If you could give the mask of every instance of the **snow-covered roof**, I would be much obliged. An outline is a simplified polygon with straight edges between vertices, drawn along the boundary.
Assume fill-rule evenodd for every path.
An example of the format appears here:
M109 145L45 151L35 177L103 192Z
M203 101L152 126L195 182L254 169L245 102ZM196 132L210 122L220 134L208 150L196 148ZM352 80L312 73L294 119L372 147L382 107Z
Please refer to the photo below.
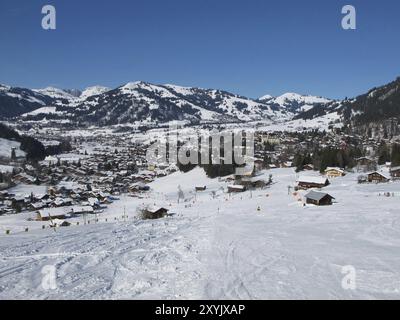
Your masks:
M368 176L372 174L378 174L385 178L389 180L391 178L385 173L376 171L372 171L372 172L367 173Z
M169 211L169 210L163 207L157 206L151 206L146 209L149 212L154 214L155 213L161 210L164 210Z
M244 189L245 187L241 185L231 185L229 186L228 187L228 188L237 189Z
M311 176L301 176L303 177L299 177L298 182L312 183L321 184L325 184L327 180L325 177Z
M335 198L326 193L314 191L313 190L309 192L305 197L312 200L319 201L325 197L328 196L332 198Z
M325 171L325 172L334 170L340 172L340 173L344 173L344 170L338 167L327 167Z

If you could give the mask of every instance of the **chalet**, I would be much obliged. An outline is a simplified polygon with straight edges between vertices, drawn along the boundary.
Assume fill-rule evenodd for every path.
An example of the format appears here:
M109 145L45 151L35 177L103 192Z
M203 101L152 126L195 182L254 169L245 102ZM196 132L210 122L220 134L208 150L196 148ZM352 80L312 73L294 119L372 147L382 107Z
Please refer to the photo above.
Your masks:
M332 200L335 198L333 197L327 193L319 192L312 190L306 196L305 194L306 203L309 204L313 204L319 206L328 205L332 205Z
M390 173L393 179L394 178L400 178L400 166L396 166L398 167L392 167L390 171Z
M246 191L246 187L242 185L232 185L228 186L228 192L231 193L238 193Z
M345 171L343 169L335 167L328 167L325 171L325 175L330 178L339 177L345 176Z
M372 172L367 174L368 182L380 183L384 183L389 181L391 179L384 174L376 171Z
M206 189L206 186L196 186L195 189L196 192L203 191L207 190Z
M60 219L62 220L67 218L71 212L70 207L61 207L59 208L47 208L39 210L37 212L36 220L39 221L47 221L55 219Z
M265 181L264 180L257 177L245 177L241 179L240 183L238 183L239 185L244 186L247 188L263 188L267 185Z
M144 210L143 215L143 219L158 219L166 216L169 210L165 208L161 207L150 207L145 209Z
M72 215L87 214L93 214L94 212L94 210L92 206L72 206L71 209L71 213Z
M313 176L308 177L304 176L298 179L298 184L297 188L300 189L320 188L322 188L328 186L330 183L328 179L323 177Z

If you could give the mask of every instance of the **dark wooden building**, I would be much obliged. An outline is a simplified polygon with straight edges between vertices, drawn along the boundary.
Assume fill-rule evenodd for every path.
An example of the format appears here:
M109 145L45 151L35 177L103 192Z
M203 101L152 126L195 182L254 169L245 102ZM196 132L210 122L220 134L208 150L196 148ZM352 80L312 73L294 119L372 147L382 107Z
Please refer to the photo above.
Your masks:
M306 203L311 204L313 204L319 206L328 205L332 205L332 200L335 198L333 197L327 193L318 192L314 191L310 191L305 197L306 199Z
M329 180L325 177L301 177L298 179L298 183L297 188L299 189L303 189L318 188L322 188L327 186L330 184Z
M391 168L390 173L393 178L400 178L400 166L396 167Z
M166 216L169 210L165 208L161 207L149 207L151 208L146 208L143 213L143 218L146 219L158 219Z
M383 174L376 171L370 173L369 172L367 176L368 178L368 182L381 183L389 182L390 178Z

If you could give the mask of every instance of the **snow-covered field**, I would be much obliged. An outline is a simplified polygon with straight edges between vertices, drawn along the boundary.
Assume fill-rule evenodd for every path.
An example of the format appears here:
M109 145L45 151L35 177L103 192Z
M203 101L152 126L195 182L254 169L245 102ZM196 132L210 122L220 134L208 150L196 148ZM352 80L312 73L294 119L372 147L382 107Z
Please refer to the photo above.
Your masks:
M221 190L227 186L226 182L207 178L201 169L196 169L185 174L179 172L157 180L151 184L152 190L149 195L142 199L123 196L98 217L100 222L54 230L41 228L42 222L27 221L22 215L0 217L0 226L14 229L9 236L0 230L0 299L14 298L41 299L215 299L362 299L400 299L400 211L400 182L377 185L358 185L356 173L331 180L332 184L323 190L334 196L336 204L327 207L303 206L302 197L305 192L295 195L288 191L288 186L294 186L296 175L292 169L278 169L265 172L265 177L272 173L275 183L267 189L230 195ZM174 216L153 221L142 221L135 219L136 208L144 203L166 206ZM342 266L353 266L356 272L356 290L345 290L342 286ZM45 290L42 285L44 266L56 266L56 290ZM207 190L196 194L193 189L197 185L207 185ZM178 185L186 198L178 202ZM386 197L379 194L392 191L395 196ZM21 232L26 225L31 229L28 233ZM122 218L125 209L128 218Z
M20 147L21 143L14 141L9 140L1 138L0 139L0 157L11 158L12 150L12 148L15 148L15 152L17 157L21 157L25 156L25 152L21 150L20 151Z

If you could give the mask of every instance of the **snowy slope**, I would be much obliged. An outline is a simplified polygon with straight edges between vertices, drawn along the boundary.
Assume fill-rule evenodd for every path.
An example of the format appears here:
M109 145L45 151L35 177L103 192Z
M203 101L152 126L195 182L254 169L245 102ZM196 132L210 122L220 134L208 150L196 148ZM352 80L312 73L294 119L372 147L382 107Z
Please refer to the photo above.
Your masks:
M75 96L61 89L60 89L53 87L46 87L48 88L40 89L35 89L34 91L50 97L56 99L61 99L72 100L76 98Z
M33 91L29 89L12 87L4 85L0 85L0 118L19 116L20 115L34 110L52 103L53 99L46 95Z
M93 87L89 87L84 90L79 97L82 100L86 99L86 98L102 94L112 89L102 86L91 86Z
M14 148L15 148L17 157L21 157L25 156L25 152L21 150L20 149L21 142L13 141L2 138L0 138L0 157L11 158L12 150Z
M139 81L128 83L120 87L89 98L75 105L72 117L77 117L79 121L105 125L129 123L138 124L147 124L164 123L176 120L190 122L218 122L263 120L270 121L286 119L290 116L287 112L274 109L265 104L243 97L218 90L182 87L174 85L157 85Z
M330 103L332 100L326 98L308 95L302 95L295 93L286 93L282 95L277 97L273 97L269 95L266 95L259 98L258 100L268 104L277 106L283 110L287 110L291 112L296 113L310 110L317 105L322 105Z
M111 205L107 211L99 216L100 223L52 230L40 230L42 223L21 220L20 215L0 217L0 225L4 229L16 226L11 235L0 234L0 299L18 298L43 299L231 299L400 299L400 261L397 256L400 246L400 228L397 210L400 193L400 183L358 185L356 173L332 180L331 185L323 190L334 196L336 203L328 207L303 206L302 199L305 192L288 195L288 184L293 186L298 177L292 169L278 169L263 173L265 178L271 173L275 182L269 189L231 195L221 192L220 187L226 188L227 182L207 179L200 169L185 174L177 173L154 182L149 196L143 199L126 197ZM167 205L175 216L153 221L137 221L133 219L137 208L143 204ZM55 266L57 273L57 290L44 290L41 285L43 266ZM356 290L344 290L342 267L351 265L356 269ZM209 188L204 192L194 193L196 184L204 184ZM179 184L186 199L177 203L177 191ZM124 206L129 217L125 222L121 217ZM395 197L378 196L384 192L394 192ZM28 225L35 229L27 233L21 231ZM217 191L214 198L210 192ZM110 218L119 216L119 221ZM376 205L379 200L379 211Z

